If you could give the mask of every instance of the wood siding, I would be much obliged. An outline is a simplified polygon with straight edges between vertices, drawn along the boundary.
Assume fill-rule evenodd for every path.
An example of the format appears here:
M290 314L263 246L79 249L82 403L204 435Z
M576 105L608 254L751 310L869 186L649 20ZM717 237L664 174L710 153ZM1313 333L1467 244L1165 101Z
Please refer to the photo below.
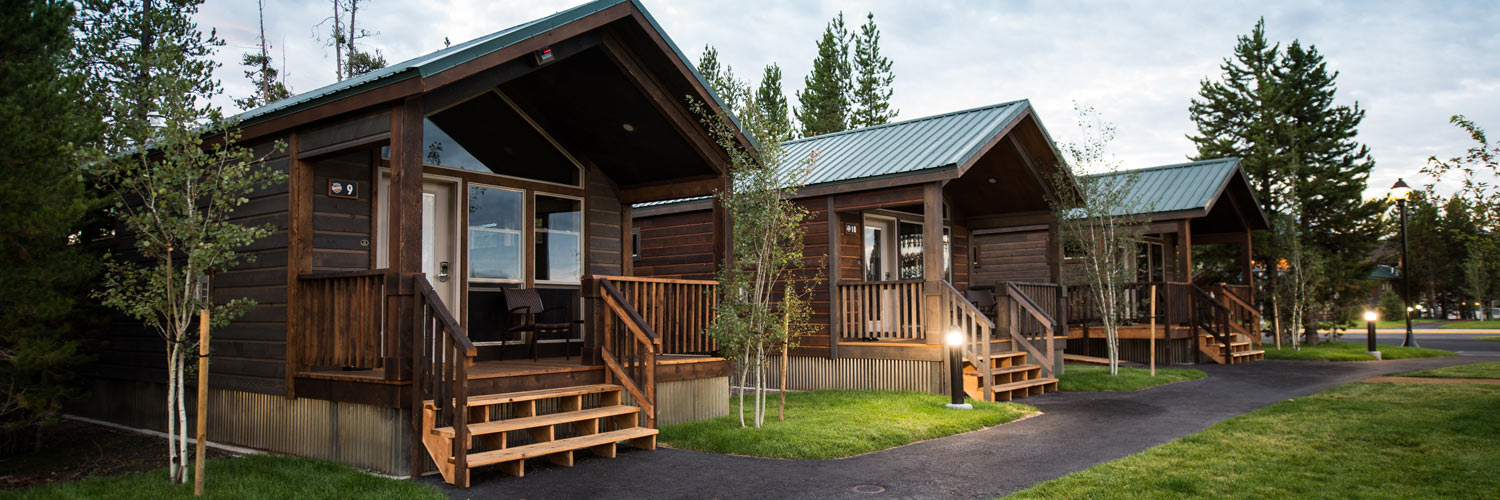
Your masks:
M634 276L688 279L713 279L717 268L713 258L713 238L714 228L711 210L703 210L658 216L638 218L633 221L633 225L640 235L640 259L634 263Z
M586 252L587 274L619 275L623 273L621 213L622 209L617 186L602 171L591 165L586 174L586 201L587 237Z
M977 247L979 266L973 270L975 286L992 286L998 281L1052 282L1052 277L1048 259L1049 243L1049 232L1045 230L980 235L973 238Z

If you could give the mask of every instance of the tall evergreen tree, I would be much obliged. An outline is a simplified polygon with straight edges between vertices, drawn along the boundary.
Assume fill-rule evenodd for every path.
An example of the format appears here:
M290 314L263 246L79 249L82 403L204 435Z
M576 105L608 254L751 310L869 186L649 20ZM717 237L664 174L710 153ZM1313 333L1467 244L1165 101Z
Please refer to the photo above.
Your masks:
M724 103L733 112L743 105L743 101L748 96L744 89L745 84L736 77L732 67L720 61L718 51L712 45L706 45L699 59L698 68L713 91Z
M893 94L892 86L894 79L891 61L880 53L880 32L873 19L873 13L867 13L867 19L854 39L852 95L851 99L850 128L856 128L884 124L898 115L899 111L890 107L890 100Z
M1367 258L1379 236L1378 216L1384 204L1360 199L1373 164L1367 148L1355 139L1364 112L1356 106L1334 105L1336 72L1330 73L1315 47L1294 42L1284 49L1267 41L1261 19L1249 35L1239 37L1232 57L1223 61L1221 81L1204 80L1189 109L1198 131L1189 137L1197 147L1196 160L1230 156L1241 157L1263 210L1274 219L1291 217L1290 223L1273 225L1282 229L1256 239L1255 256L1258 262L1279 263L1286 259L1293 268L1301 265L1290 257L1313 256L1319 276L1298 278L1291 288L1278 284L1282 273L1269 272L1269 290L1310 296L1285 303L1305 304L1308 309L1294 312L1307 319L1301 326L1312 332L1317 313L1340 311L1340 300L1351 300L1353 294L1338 294L1340 287L1369 273Z
M827 26L817 45L817 52L811 73L804 79L805 88L797 93L799 105L794 113L801 126L801 136L812 136L846 130L849 126L851 83L851 72L849 41L850 37L841 11Z
M762 78L756 92L754 101L758 108L761 115L768 125L768 130L780 131L783 136L779 140L788 140L793 131L789 115L787 100L783 92L782 81L782 72L778 65L771 63L764 68Z
M99 120L82 109L81 79L70 70L74 3L55 0L0 0L0 33L0 114L0 200L4 200L0 215L0 365L0 422L5 438L0 453L22 444L41 446L41 427L56 420L66 399L77 391L72 366L83 361L74 317L97 270L97 256L87 254L79 231L93 200L86 188L73 149L90 145Z
M264 20L264 0L257 0L259 25L257 51L243 54L241 64L247 68L244 74L254 87L253 93L246 98L235 99L236 105L245 110L256 108L292 96L291 92L279 77L279 71L272 63L269 44L265 35Z

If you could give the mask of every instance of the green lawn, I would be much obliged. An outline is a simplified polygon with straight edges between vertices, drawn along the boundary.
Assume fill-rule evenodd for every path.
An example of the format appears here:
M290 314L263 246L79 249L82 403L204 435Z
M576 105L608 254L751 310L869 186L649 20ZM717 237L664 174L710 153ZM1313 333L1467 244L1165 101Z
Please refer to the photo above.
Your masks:
M1405 373L1393 374L1397 376L1443 378L1480 378L1491 379L1500 378L1500 362L1490 361L1473 363Z
M1287 343L1279 350L1272 344L1263 344L1266 359L1342 361L1363 361L1374 360L1373 356L1366 354L1367 345L1362 342L1334 342L1314 345L1305 345L1296 351ZM1379 345L1377 349L1385 360L1398 359L1457 356L1452 352L1434 349Z
M1500 319L1491 319L1493 320L1461 321L1451 322L1443 324L1440 328L1447 329L1500 329Z
M719 453L793 459L828 459L852 456L921 441L975 430L1008 422L1035 412L1035 408L1023 405L969 400L974 410L955 410L944 408L949 397L924 393L850 390L819 390L787 393L787 421L777 421L775 394L768 395L766 419L762 428L740 428L738 421L738 398L732 398L729 416L687 422L662 426L659 441L669 447ZM751 412L747 409L746 420L748 424Z
M1476 337L1476 340L1487 341L1500 341L1500 336L1485 336L1481 337Z
M1207 376L1204 372L1196 369L1172 368L1158 368L1156 376L1152 377L1148 368L1120 367L1117 375L1110 375L1108 366L1068 364L1059 380L1059 390L1064 391L1097 392L1119 392L1134 391L1177 382L1199 379Z
M445 498L434 490L415 482L383 478L334 463L275 455L257 455L209 461L207 465L205 498L218 499L439 499ZM194 499L192 485L170 484L164 467L155 471L48 485L26 490L0 492L0 499Z
M1213 425L1206 430L1145 451L1037 485L1007 497L1018 499L1131 499L1196 498L1295 499L1500 498L1500 452L1500 429L1493 417L1500 413L1500 386L1472 384L1379 384L1357 383L1281 403Z

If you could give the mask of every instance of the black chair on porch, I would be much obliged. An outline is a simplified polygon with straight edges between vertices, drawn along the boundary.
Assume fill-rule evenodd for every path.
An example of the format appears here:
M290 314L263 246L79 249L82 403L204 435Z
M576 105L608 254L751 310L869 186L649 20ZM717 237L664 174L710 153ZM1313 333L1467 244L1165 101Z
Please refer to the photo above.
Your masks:
M560 338L565 340L564 349L565 359L571 359L570 349L566 342L573 337L574 327L582 321L573 321L561 323L536 323L536 317L547 310L539 294L535 288L505 288L504 293L505 301L513 318L519 319L516 325L506 331L513 333L525 333L527 343L534 362L538 359L536 346L539 335L561 334ZM503 350L500 357L503 359Z
M993 290L985 288L973 288L965 290L965 298L985 315L992 318L995 313L997 304Z

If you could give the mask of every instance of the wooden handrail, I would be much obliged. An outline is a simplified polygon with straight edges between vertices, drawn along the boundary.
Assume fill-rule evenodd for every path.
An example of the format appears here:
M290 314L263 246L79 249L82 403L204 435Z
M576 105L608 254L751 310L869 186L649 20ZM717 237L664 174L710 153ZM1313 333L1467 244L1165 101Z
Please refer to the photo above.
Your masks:
M1054 342L1055 332L1054 327L1055 321L1047 314L1029 297L1013 284L1006 283L1005 294L1011 302L1019 306L1023 309L1036 321L1042 325L1045 338L1046 354L1039 352L1029 339L1022 335L1018 327L1020 322L1016 308L1007 307L1010 321L1008 330L1013 343L1022 347L1039 362L1041 362L1049 377L1055 377Z
M840 282L837 286L836 295L833 299L840 309L841 322L840 335L844 338L882 338L914 341L924 339L923 324L922 290L926 282L922 280L903 280L899 281L870 281Z
M952 284L945 280L940 281L954 299L961 309L963 309L984 321L985 325L991 328L995 328L995 322L965 298L963 294L956 289Z
M655 336L658 354L705 354L717 351L717 344L707 333L716 316L718 281L592 275L588 277L589 281L607 280L613 289L617 306L629 309L641 318ZM591 293L602 296L610 293L600 289ZM591 300L601 300L596 295Z
M602 289L606 294L606 304L618 314L630 320L626 326L637 336L640 341L650 343L654 345L659 345L661 341L659 336L655 332L645 321L633 307L624 307L620 304L628 304L626 300L607 278L599 280Z
M613 383L617 379L619 384L627 390L642 409L646 419L646 426L654 429L656 418L655 383L656 359L661 341L659 336L607 277L596 276L591 278L596 281L601 292L598 298L606 307L596 309L603 313L598 326L602 334L598 355L606 367L605 383ZM620 336L620 327L629 332L628 336Z
M1232 355L1231 342L1228 338L1228 321L1229 309L1217 300L1208 292L1196 285L1191 286L1193 301L1193 322L1195 328L1204 330L1221 343L1221 354L1225 359L1224 364L1232 363Z
M991 400L993 395L991 387L993 377L987 372L990 366L992 333L996 323L974 305L950 283L941 279L943 293L942 300L949 325L958 329L963 338L962 358L973 365L978 373L982 399Z
M448 442L453 460L452 484L468 486L467 456L471 432L468 428L468 367L473 364L478 351L464 329L453 316L422 273L404 273L401 279L409 279L414 292L411 296L412 336L412 417L413 447L429 441L422 431L427 401L431 401L435 427L449 426L455 430L454 438ZM414 449L411 466L414 476L420 469L419 452Z

